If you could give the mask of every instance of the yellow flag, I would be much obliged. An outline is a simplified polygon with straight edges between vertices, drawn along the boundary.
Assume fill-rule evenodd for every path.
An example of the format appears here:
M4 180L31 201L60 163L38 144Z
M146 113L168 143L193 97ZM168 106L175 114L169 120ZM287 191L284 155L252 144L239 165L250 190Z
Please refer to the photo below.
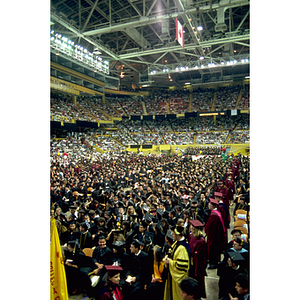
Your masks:
M63 259L61 251L60 243L57 229L56 225L56 221L52 216L51 221L51 234L50 257L50 300L68 300L68 295L67 284Z

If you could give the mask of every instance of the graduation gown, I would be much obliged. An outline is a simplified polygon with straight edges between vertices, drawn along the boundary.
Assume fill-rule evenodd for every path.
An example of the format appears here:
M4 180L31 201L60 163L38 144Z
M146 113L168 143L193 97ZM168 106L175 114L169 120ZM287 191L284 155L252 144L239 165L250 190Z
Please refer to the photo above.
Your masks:
M169 270L167 279L165 285L164 296L164 300L181 300L179 284L182 279L189 277L189 272L191 260L190 257L190 249L188 245L185 241L177 241L171 246L170 251L170 262L166 266Z
M188 242L190 246L191 250L192 263L193 263L191 267L190 276L196 279L199 283L200 288L201 292L201 297L206 298L205 282L205 278L203 278L207 275L206 271L207 263L207 246L205 240L202 236L197 238L191 233L188 237Z
M211 211L211 212L207 222L205 225L205 232L207 236L207 252L210 263L216 265L220 260L220 256L226 244L225 226L223 226L220 216L222 215L216 210Z
M127 282L123 288L124 296L125 299L138 300L143 299L145 290L144 291L144 286L150 281L151 275L151 269L148 254L142 251L137 256L133 253L129 253L128 268L125 274L125 279L129 275L133 277L136 277L136 281L130 285Z
M104 300L124 300L123 296L122 291L119 286L115 285L111 285L111 289L109 289L107 283L100 291L99 295L100 296L95 299Z
M218 185L215 191L215 192L219 192L223 194L223 201L229 210L229 204L230 196L228 188L225 186L222 188L221 189Z

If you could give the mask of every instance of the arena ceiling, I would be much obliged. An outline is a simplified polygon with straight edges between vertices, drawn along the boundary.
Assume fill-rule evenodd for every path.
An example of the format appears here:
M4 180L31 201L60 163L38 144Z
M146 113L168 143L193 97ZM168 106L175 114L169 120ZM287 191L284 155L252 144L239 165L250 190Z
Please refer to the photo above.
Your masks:
M215 82L229 82L235 80L240 80L249 75L250 51L250 0L244 0L105 0L51 0L51 29L64 35L85 48L90 52L97 53L109 62L110 76L119 78L121 83L156 86L182 86L188 82L194 85L200 85ZM184 49L176 39L176 17L184 28Z

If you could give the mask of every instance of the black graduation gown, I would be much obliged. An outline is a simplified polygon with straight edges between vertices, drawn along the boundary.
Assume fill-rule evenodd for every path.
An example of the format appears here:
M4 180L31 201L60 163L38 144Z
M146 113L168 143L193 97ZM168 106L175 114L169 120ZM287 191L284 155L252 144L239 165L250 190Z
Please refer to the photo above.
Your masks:
M82 249L87 248L92 248L93 246L93 242L91 233L87 231L88 232L84 234L80 232L78 236L78 241L80 245L81 250Z
M130 253L129 256L128 270L125 274L125 279L129 275L136 278L136 282L131 285L130 286L127 282L124 287L124 299L138 300L143 299L145 291L143 286L150 281L151 276L151 272L149 260L148 256L145 252L141 251L139 255L135 255L134 253Z

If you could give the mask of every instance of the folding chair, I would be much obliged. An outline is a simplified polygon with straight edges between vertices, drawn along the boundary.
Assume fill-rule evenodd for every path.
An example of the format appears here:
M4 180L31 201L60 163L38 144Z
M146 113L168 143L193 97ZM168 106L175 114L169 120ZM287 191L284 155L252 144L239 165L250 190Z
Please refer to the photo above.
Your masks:
M87 256L90 257L92 257L93 253L94 250L91 248L85 248L81 251Z

